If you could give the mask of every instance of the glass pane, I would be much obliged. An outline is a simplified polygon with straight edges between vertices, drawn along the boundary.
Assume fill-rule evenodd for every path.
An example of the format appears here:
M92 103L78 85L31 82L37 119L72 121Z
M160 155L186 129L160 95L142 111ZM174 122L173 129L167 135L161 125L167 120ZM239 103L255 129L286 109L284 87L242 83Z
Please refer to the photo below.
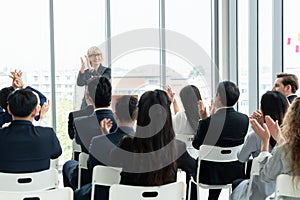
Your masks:
M248 88L249 84L248 79L248 62L249 58L248 56L249 50L248 52L249 46L249 27L249 3L246 1L240 0L242 1L238 1L238 55L238 83L240 91L240 97L238 103L238 108L240 112L247 114L249 113L249 106Z
M47 98L51 99L50 80L45 80L41 81L39 78L46 74L49 74L50 67L49 16L49 1L32 0L24 1L18 0L4 1L0 7L0 24L1 28L0 47L0 52L1 56L0 63L1 68L0 79L1 88L11 86L11 81L8 76L13 69L23 70L23 79L24 83L42 92ZM50 109L46 115L46 121L49 126L51 126L51 113Z
M112 74L113 94L140 94L147 90L160 87L159 46L159 34L158 30L159 26L159 1L148 1L130 0L126 1L122 0L111 0L111 31L112 39L111 43L112 69Z
M259 10L259 64L259 97L261 97L266 91L271 90L272 90L272 51L273 47L272 42L272 0L265 0L263 1L258 1L259 5L258 4Z
M80 58L87 54L87 50L92 46L100 46L105 40L105 0L91 0L84 1L76 0L65 0L63 1L54 1L54 14L55 56L56 78L55 76L56 86L56 112L57 132L63 148L63 155L62 159L66 160L71 158L71 141L69 138L67 128L68 116L69 112L79 109L84 93L84 87L80 87L76 86L76 79L81 66L81 62ZM105 59L105 50L102 50Z
M284 16L284 23L283 21L284 27L283 34L284 62L284 72L292 73L297 75L298 79L300 79L300 54L299 50L300 46L300 29L299 24L295 21L298 19L298 15L299 11L298 9L300 5L300 1L296 0L285 0L284 3L284 12L283 10ZM297 91L299 97L300 93L300 90Z
M192 84L198 87L205 104L210 104L211 94L211 69L212 65L211 60L211 0L201 0L203 1L193 0L187 2L179 0L166 0L166 10L165 21L167 31L166 34L166 51L167 80L166 78L167 85L170 85L174 91L176 95L178 95L180 90L185 86L189 84ZM177 96L177 101L178 99L180 104L180 98Z

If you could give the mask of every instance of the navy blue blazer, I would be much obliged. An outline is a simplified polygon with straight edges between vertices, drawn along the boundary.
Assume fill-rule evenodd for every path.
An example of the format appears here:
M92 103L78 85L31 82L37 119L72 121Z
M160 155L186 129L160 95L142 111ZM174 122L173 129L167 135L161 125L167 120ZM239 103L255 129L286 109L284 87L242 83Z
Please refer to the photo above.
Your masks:
M92 138L94 137L102 134L102 132L99 124L102 119L107 118L111 119L113 125L110 131L111 133L116 131L117 127L117 124L114 118L114 117L113 113L111 109L99 109L101 110L96 110L93 114L89 116L85 116L76 118L74 122L75 124L75 140L77 144L81 145L82 151L86 153L90 152L88 151Z
M0 171L8 173L23 173L39 171L49 169L50 163L50 159L56 159L62 154L62 150L58 139L53 129L49 127L45 127L35 126L30 121L18 120L13 120L9 126L4 128L0 128Z
M232 108L224 108L219 110L213 115L207 118L200 120L199 123L197 133L192 143L194 148L198 149L203 144L216 146L223 147L232 147L240 145L244 143L244 139L247 133L249 124L249 120L247 115L240 113L236 111ZM202 161L200 171L200 182L208 184L223 184L232 183L233 180L241 178L244 178L244 164L238 161L226 163L217 163L205 161Z
M133 135L135 130L131 127L123 126L122 127L118 127L116 131L114 133L110 133L106 135L102 135L94 137L92 140L89 152L88 167L92 175L92 173L93 167L97 165L106 165L110 166L109 162L110 160L109 156L111 151L116 148L124 136L129 135Z

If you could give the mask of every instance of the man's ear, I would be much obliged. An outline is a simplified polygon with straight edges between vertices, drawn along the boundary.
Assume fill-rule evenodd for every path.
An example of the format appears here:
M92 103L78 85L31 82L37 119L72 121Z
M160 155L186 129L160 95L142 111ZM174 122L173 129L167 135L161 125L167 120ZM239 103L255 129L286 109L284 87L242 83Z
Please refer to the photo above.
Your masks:
M8 106L7 104L7 111L11 116L12 114L10 108L9 104Z
M35 108L31 114L31 116L36 117L34 116L38 116L41 108L39 104L35 107Z
M292 88L290 84L288 85L285 86L285 87L287 91L292 92Z

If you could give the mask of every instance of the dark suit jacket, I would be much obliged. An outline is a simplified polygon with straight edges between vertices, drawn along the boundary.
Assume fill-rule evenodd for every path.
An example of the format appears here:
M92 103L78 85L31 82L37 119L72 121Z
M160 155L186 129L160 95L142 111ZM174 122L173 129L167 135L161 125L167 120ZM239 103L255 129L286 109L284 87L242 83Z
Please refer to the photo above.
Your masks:
M194 148L198 149L203 144L224 147L232 147L237 146L243 144L245 135L246 135L248 130L249 120L247 116L241 113L237 112L232 108L224 108L219 110L213 115L209 117L199 121L197 133L193 142ZM226 163L217 163L205 161L201 161L200 176L200 180L202 183L213 184L220 184L231 183L233 180L244 177L244 165L238 161L234 162Z
M17 121L16 120L11 122L9 126L4 128L0 128L0 171L10 173L23 173L39 171L45 170L49 168L50 164L50 159L56 159L61 155L62 151L59 141L53 129L46 127L35 126L29 121L25 121L21 120Z
M82 75L80 71L79 72L77 79L77 84L78 86L82 86L87 85L87 82L90 78L98 76L103 76L110 80L111 78L111 69L103 66L101 63L97 71L90 72L89 68L88 70L87 68Z
M89 151L88 167L91 173L92 173L93 168L97 165L106 165L110 166L109 162L110 160L109 156L112 150L116 148L124 136L129 135L133 135L135 130L131 127L127 127L123 126L124 127L118 127L116 131L114 133L110 133L106 135L103 135L97 136L92 139L91 145Z
M115 131L117 127L117 126L112 110L108 109L99 109L101 110L96 110L93 114L89 116L85 116L76 118L74 122L76 131L75 134L75 140L77 144L81 145L82 151L86 153L90 152L88 151L92 138L94 137L102 134L102 132L99 124L102 119L107 118L111 119L113 123L113 126L110 131L111 133Z
M95 108L91 105L87 106L84 110L80 110L74 111L69 113L68 122L68 133L71 140L74 139L75 132L74 119L78 117L87 116L91 115L93 113L94 109Z
M287 98L290 103L294 102L292 101L298 96L295 94L293 94L287 97Z

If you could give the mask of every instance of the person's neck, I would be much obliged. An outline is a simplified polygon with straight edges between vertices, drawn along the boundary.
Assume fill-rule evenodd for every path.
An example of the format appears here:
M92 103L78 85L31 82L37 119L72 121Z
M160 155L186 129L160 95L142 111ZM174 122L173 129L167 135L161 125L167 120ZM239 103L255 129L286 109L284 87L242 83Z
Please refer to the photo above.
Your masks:
M33 122L34 117L29 116L25 117L20 117L12 116L13 121L16 120L30 121Z
M134 126L134 122L120 122L118 119L117 123L119 127L123 127L121 126L125 127L123 126L129 127L133 127Z

